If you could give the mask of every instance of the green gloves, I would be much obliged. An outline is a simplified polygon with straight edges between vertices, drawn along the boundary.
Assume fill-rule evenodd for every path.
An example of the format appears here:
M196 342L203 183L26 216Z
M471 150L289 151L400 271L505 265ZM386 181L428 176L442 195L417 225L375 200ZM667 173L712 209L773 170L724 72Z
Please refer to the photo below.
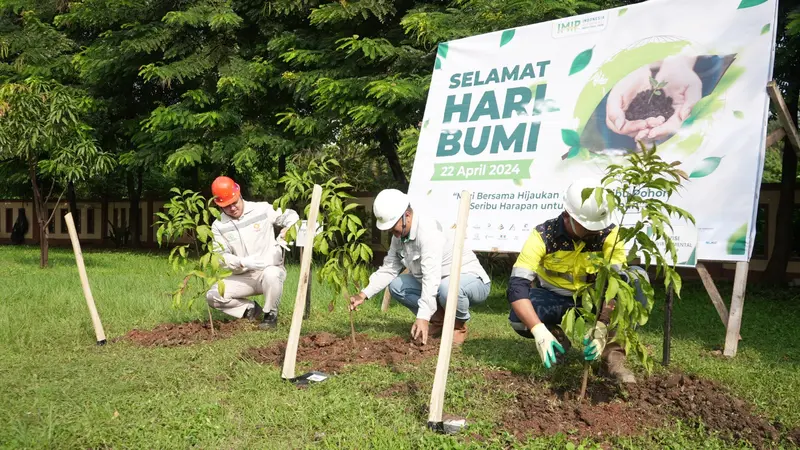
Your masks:
M545 367L549 369L556 361L555 349L558 349L563 355L565 351L561 345L543 323L540 323L533 327L531 331L535 339L537 350L542 360Z
M590 361L596 360L602 353L606 345L608 332L605 324L599 321L598 321L593 334L591 329L587 332L583 340L584 350L584 356L585 360Z

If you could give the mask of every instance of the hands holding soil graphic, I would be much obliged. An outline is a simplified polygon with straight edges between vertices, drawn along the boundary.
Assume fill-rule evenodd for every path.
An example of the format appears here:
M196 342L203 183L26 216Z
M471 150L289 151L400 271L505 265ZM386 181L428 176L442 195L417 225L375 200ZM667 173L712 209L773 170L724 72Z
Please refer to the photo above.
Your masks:
M609 93L606 105L606 124L610 131L633 138L637 141L652 141L661 139L676 133L691 113L693 107L702 97L702 81L694 70L694 66L697 60L697 56L678 55L668 57L657 63L643 66L629 74L617 83Z

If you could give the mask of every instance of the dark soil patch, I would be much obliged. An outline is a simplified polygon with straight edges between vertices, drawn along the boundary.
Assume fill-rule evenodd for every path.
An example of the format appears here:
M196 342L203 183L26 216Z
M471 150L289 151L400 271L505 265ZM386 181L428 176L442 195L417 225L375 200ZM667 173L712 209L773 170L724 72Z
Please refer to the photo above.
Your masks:
M356 338L357 345L354 349L350 336L338 337L330 333L320 332L301 337L296 357L299 364L310 363L313 369L332 374L340 373L346 365L374 363L395 367L410 363L418 362L424 359L437 356L439 340L430 338L427 345L423 346L399 337L393 337L386 339L373 339L364 334L358 334ZM282 366L287 342L281 341L267 347L251 348L245 351L245 356L258 362Z
M673 99L660 90L661 95L655 95L652 88L642 92L639 92L631 102L626 111L626 120L644 120L661 116L666 120L670 118L675 112L672 105Z
M234 320L230 321L214 321L214 333L212 334L211 328L208 322L195 321L186 323L174 324L161 324L150 330L144 330L134 329L114 340L127 340L143 346L154 347L170 347L188 345L225 338L239 332L256 328L255 324L246 320Z
M574 397L578 391L560 392L532 384L528 379L506 372L490 372L485 375L491 387L514 392L514 400L502 418L501 426L518 437L552 435L561 432L575 439L589 437L602 439L617 436L632 436L641 434L645 429L659 427L676 418L692 423L702 422L708 430L719 432L721 437L732 442L743 438L757 448L763 448L778 440L780 434L773 424L755 414L751 405L735 397L723 386L711 381L683 375L653 376L623 390L611 382L600 379L591 383L585 400L580 405Z

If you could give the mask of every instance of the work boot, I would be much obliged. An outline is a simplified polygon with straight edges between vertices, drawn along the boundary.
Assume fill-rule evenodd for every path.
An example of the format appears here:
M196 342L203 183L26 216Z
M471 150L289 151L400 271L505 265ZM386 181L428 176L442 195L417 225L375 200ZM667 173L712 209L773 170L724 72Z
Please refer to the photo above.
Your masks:
M259 304L256 302L254 302L254 306L251 307L246 310L242 318L254 322L258 320L263 311Z
M445 313L444 308L437 304L437 309L436 311L429 321L429 329L428 333L430 337L440 337L443 329L443 325L444 317Z
M623 348L618 343L609 343L606 347L601 356L602 361L601 368L608 375L616 379L619 383L626 384L628 383L635 384L636 380L634 374L625 366L626 356Z
M277 311L272 311L265 313L262 321L259 325L259 328L263 330L275 329L277 326L278 316Z
M462 344L465 340L468 333L466 325L466 321L462 321L457 319L455 321L453 339L453 345L458 345Z
M555 351L556 360L556 364L562 364L566 362L566 353L570 350L571 346L571 342L566 335L559 325L546 325L547 329L551 332L558 342L564 349L564 354L557 351Z

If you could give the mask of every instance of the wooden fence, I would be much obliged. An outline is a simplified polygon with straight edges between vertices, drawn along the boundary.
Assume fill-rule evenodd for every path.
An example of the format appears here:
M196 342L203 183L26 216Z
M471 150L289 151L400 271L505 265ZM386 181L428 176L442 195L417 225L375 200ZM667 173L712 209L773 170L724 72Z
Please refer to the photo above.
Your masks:
M130 203L126 201L78 201L78 213L75 219L82 245L89 247L113 247L119 244L114 239L120 239L119 231L129 229L130 221ZM760 273L766 268L767 262L773 250L776 218L780 193L778 184L763 184L761 189L757 222L757 234L750 266L751 272ZM39 235L32 201L8 200L0 200L0 244L10 244L11 232L20 210L24 210L29 223L29 229L25 236L26 243L38 243ZM165 204L165 200L146 200L140 202L141 216L140 238L142 247L149 248L157 247L153 225L156 219L155 215ZM50 241L53 246L69 245L69 238L63 216L70 210L66 201L58 204L52 202L47 205L48 214L57 209L54 219L49 225ZM800 275L800 188L795 193L793 258L792 256L787 272ZM388 247L390 236L387 232L379 232L372 222L368 222L371 244L376 254L375 264L379 264ZM720 263L715 266L710 266L715 275L727 278L732 276L735 264ZM368 217L371 217L373 195L362 194L353 200L365 208Z

